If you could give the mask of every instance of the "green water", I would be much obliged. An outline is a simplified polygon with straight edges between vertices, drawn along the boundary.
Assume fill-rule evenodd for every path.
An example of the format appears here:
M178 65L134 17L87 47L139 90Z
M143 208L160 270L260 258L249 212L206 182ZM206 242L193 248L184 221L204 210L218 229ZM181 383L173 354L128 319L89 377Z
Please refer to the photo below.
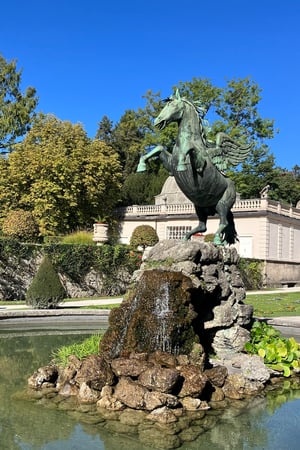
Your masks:
M82 331L76 335L74 331L53 333L49 330L46 335L36 329L34 333L0 332L0 450L150 450L135 439L109 431L109 427L104 423L94 425L80 424L65 412L29 402L14 399L14 394L25 387L29 376L39 367L48 363L53 350L60 346L85 339L88 334ZM248 450L252 449L277 450L298 450L300 439L300 390L290 390L288 384L278 393L255 399L250 409L243 409L237 405L221 413L217 411L209 411L204 425L195 426L195 440L184 444L181 450ZM165 439L162 431L161 439Z

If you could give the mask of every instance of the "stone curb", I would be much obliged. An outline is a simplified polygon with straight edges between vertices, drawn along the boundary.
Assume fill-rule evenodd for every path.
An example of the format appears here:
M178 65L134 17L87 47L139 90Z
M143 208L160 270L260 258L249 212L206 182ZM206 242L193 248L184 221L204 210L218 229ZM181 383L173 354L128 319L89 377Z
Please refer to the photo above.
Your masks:
M85 309L80 310L64 309L61 310L57 309L52 310L0 310L0 324L2 320L8 319L27 318L34 318L55 317L59 317L78 316L82 318L85 316L88 316L108 318L110 311L109 309Z
M288 316L286 317L277 317L268 319L268 318L265 319L268 324L274 326L288 327L299 328L300 330L300 316Z

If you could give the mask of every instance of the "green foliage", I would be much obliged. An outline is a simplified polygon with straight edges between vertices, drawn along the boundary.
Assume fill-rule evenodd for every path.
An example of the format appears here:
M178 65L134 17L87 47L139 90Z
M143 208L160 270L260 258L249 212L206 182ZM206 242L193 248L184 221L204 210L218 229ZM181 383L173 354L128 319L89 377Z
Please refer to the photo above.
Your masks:
M142 204L153 204L156 196L161 192L164 183L169 175L166 170L162 167L156 164L157 167L153 167L155 163L151 163L149 171L141 173L132 173L127 176L124 182L122 190L122 197L121 201L124 206L135 204L137 205Z
M240 271L241 276L246 290L254 290L261 289L263 285L263 275L262 271L263 265L262 261L252 259L240 258L238 266Z
M59 244L45 245L44 247L45 253L49 255L54 265L59 272L65 274L75 281L80 282L92 267L96 257L94 256L96 248L94 245L76 244L73 245L57 243Z
M66 367L68 363L68 359L71 355L75 355L77 358L82 359L90 355L99 353L99 342L101 341L102 335L97 334L91 336L83 341L83 342L61 347L54 351L52 355L55 363L59 366Z
M257 354L263 358L266 365L272 369L283 373L284 377L289 377L294 369L298 370L300 367L299 361L300 357L300 347L294 338L285 338L280 335L280 333L271 326L259 321L255 321L251 330L251 341L245 344L245 349L248 353Z
M34 255L38 251L40 251L40 247L34 244L26 243L22 243L18 240L10 238L0 237L0 256L2 261L7 261L12 258L16 258L17 260L29 258Z
M23 95L20 89L22 72L17 70L16 61L7 62L0 53L0 150L10 151L17 138L24 135L28 130L34 116L34 110L37 106L38 100L36 96L36 91L33 87L28 87Z
M94 244L93 239L93 235L91 232L83 231L78 231L63 237L60 242L63 244L85 244L92 245Z
M133 232L130 240L130 244L133 248L137 248L140 246L144 249L148 246L152 246L156 244L159 240L158 236L154 228L149 225L140 225L135 228Z
M26 293L26 304L32 306L33 308L40 309L56 308L61 301L66 297L66 293L57 273L54 268L52 263L46 255L43 259L41 264Z
M44 246L45 253L49 255L53 263L58 271L65 274L75 281L80 282L91 268L103 274L105 278L105 285L108 286L115 283L117 274L123 269L131 274L135 270L139 268L140 262L140 253L131 251L129 247L124 245L119 245L113 246L105 244L100 246L80 244L54 244Z
M37 240L39 233L39 229L37 223L34 218L30 211L26 211L19 209L21 210L11 210L7 215L3 221L2 227L2 231L4 235L10 237L14 239L19 239L25 241L33 241Z
M61 234L65 234L76 229L90 226L99 215L111 215L119 197L121 176L120 165L117 154L113 149L103 142L90 140L80 124L74 125L67 121L62 121L53 116L40 114L24 140L16 145L14 151L5 159L0 159L0 217L12 209L23 209L31 211L38 222L41 235L46 236Z
M259 104L261 100L261 88L248 77L228 80L224 87L214 86L209 79L194 77L191 81L181 82L172 87L173 93L178 88L181 95L193 101L200 102L208 111L206 118L210 121L208 128L208 139L215 142L217 132L223 131L243 144L251 142L253 150L246 161L234 171L228 171L228 175L233 179L242 198L256 198L263 187L270 183L270 198L292 202L294 206L299 199L299 178L296 183L291 180L292 174L282 175L287 172L280 168L275 167L275 158L271 153L266 141L274 136L274 119L260 117ZM150 191L150 184L142 186L144 180L136 178L127 179L135 170L138 153L143 154L159 143L171 152L177 135L177 125L173 124L160 131L156 130L153 125L153 120L158 114L162 107L160 94L148 90L144 96L146 103L145 108L141 108L136 112L126 112L115 129L111 127L110 132L115 139L113 145L117 145L124 153L121 157L123 161L134 157L134 163L126 166L124 181L124 189L123 204L134 204L149 203ZM134 137L134 146L125 145L125 138L130 135ZM121 127L123 133L118 132L114 136L114 130Z

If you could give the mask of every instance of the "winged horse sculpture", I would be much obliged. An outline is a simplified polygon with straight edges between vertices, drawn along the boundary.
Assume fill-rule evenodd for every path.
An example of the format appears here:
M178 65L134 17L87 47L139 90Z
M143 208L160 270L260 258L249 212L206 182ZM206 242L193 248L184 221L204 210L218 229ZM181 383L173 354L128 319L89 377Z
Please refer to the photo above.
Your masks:
M194 205L199 222L197 226L185 235L185 239L190 239L192 235L201 232L206 232L208 216L218 214L220 219L219 226L214 237L214 244L219 245L232 244L236 242L237 238L233 215L231 209L235 202L236 194L234 182L227 177L222 171L229 167L237 165L246 159L251 149L251 145L241 146L224 133L218 133L215 144L208 142L202 116L198 116L201 111L203 117L203 110L187 99L180 96L178 89L174 95L165 100L165 106L153 123L160 131L173 122L178 123L178 131L175 144L171 152L166 150L162 145L158 145L147 154L141 157L138 165L137 172L146 171L146 161L158 155L164 166L175 179L179 187L186 196Z

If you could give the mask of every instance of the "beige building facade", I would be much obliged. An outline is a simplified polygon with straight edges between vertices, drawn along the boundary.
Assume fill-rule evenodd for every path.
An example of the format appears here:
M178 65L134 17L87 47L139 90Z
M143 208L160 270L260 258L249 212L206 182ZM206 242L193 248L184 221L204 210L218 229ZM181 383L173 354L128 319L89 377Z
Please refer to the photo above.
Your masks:
M261 260L264 264L264 281L266 285L279 285L285 282L300 283L300 209L281 204L268 198L267 189L259 197L261 198L242 200L238 198L232 210L234 218L239 241L236 245L237 250L242 257ZM179 189L174 178L170 176L166 181L160 194L156 196L154 205L135 205L124 208L119 211L120 216L120 243L129 244L132 233L137 226L144 224L151 225L156 231L160 240L169 239L182 239L185 233L197 225L198 221L193 205ZM218 216L209 217L207 224L207 233L215 233L218 227L219 221ZM202 239L202 235L193 237L193 239Z

